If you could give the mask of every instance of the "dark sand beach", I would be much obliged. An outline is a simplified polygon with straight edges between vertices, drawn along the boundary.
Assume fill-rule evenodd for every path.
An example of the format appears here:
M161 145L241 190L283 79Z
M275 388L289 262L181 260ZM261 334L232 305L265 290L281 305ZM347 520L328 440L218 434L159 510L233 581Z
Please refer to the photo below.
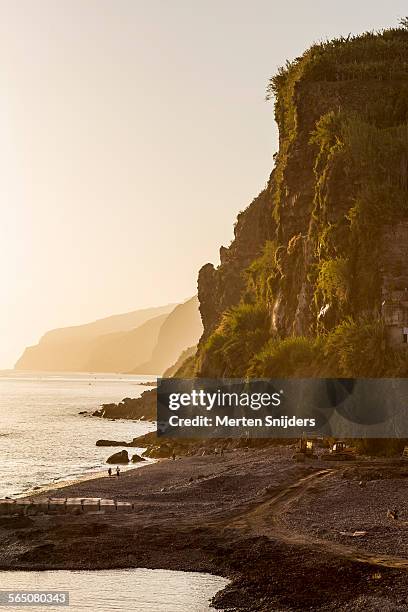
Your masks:
M408 469L401 461L361 461L351 464L316 461L305 464L293 463L291 449L277 447L258 450L238 450L220 455L183 457L124 472L119 478L102 477L76 483L40 495L46 497L101 497L133 502L135 510L130 513L37 515L0 518L1 569L97 569L137 567L210 572L230 578L230 584L214 598L214 604L221 608L239 611L340 610L408 610L408 553L406 549L408 530L408 508L404 502L407 497ZM399 522L386 518L387 507L399 506ZM363 489L372 491L367 499L359 493L362 479L366 482ZM354 530L366 530L365 536L353 537Z

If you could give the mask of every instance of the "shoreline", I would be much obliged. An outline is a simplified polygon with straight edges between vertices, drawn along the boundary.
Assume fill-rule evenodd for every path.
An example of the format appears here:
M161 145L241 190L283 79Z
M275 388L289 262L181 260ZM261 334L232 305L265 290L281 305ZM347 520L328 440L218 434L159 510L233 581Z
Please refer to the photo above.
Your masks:
M191 456L149 464L149 470L131 469L123 472L119 479L105 477L93 478L46 490L55 497L99 497L130 501L135 505L132 513L62 515L58 514L0 517L1 570L51 570L64 569L85 570L137 568L203 572L228 578L230 583L214 597L214 604L221 608L233 608L236 612L255 610L264 612L312 609L321 612L333 612L337 610L368 610L376 607L354 607L354 602L366 597L380 598L397 610L400 601L408 601L408 556L395 545L395 556L382 552L382 535L376 539L375 508L364 507L365 520L373 513L372 551L360 539L336 541L317 533L302 520L315 498L329 524L337 480L344 482L343 472L350 469L350 465L317 463L297 464L291 460L291 449L280 447L261 449L243 449L229 452L222 456ZM374 477L378 470L391 470L389 477L401 478L399 463L366 461L353 463L353 469L368 470ZM390 550L400 536L389 530ZM379 490L386 481L379 480L373 498L381 501ZM354 494L354 485L344 487L344 495ZM377 571L382 580L372 580Z
M49 483L39 487L38 489L34 489L30 492L13 495L12 499L30 499L41 496L48 493L87 482L94 480L111 480L117 476L110 477L106 475L109 465L109 463L107 468L100 471L94 471L86 472L81 476L70 479L58 481L54 483ZM159 459L145 458L144 461L135 465L120 465L121 475L134 470L139 470L144 467L147 467L156 463L160 460Z

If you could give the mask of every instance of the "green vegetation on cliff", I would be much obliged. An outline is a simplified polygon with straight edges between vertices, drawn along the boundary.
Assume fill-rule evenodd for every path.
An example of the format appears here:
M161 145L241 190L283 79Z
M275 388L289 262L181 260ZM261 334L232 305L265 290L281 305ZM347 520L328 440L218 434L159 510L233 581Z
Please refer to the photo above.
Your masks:
M406 355L396 343L382 309L389 295L408 288L406 261L408 253L408 31L404 26L315 44L300 57L289 63L269 82L268 95L275 98L275 117L280 131L279 148L268 186L239 217L233 243L222 251L221 264L216 270L208 264L200 271L198 292L205 331L197 352L194 372L200 376L402 376L408 371Z

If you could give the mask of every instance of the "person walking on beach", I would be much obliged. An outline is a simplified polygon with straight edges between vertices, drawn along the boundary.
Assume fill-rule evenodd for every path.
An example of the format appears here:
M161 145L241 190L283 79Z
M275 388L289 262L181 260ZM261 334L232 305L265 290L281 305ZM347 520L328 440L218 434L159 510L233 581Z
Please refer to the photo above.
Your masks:
M113 468L109 467L108 472L108 476L111 477L112 475L112 469Z
M120 469L118 465L116 468L116 475L118 479L120 475Z

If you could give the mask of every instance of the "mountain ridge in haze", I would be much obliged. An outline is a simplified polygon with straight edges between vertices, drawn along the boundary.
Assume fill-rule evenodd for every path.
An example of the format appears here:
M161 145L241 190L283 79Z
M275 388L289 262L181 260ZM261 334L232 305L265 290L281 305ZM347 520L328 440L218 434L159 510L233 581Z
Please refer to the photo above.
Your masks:
M177 304L171 303L166 305L140 309L123 313L111 315L91 321L87 323L53 329L44 333L39 342L53 342L71 338L77 334L81 336L93 336L122 331L128 331L141 325L148 320L154 317L163 314L168 314Z
M176 361L180 354L188 347L198 342L202 332L202 326L196 296L181 304L173 304L111 316L82 325L60 328L48 331L41 338L37 345L27 347L14 367L18 370L100 372L161 374Z
M90 359L98 338L110 334L128 332L139 327L148 321L158 316L169 314L176 304L168 304L163 306L142 309L103 318L85 324L54 329L47 332L41 337L37 345L27 347L15 365L15 369L20 370L69 371L89 371Z
M85 364L85 369L89 371L106 372L127 372L135 366L135 363L142 363L150 357L157 342L160 329L169 314L164 314L154 317L146 321L141 325L128 331L114 332L98 336L93 340L88 363Z

